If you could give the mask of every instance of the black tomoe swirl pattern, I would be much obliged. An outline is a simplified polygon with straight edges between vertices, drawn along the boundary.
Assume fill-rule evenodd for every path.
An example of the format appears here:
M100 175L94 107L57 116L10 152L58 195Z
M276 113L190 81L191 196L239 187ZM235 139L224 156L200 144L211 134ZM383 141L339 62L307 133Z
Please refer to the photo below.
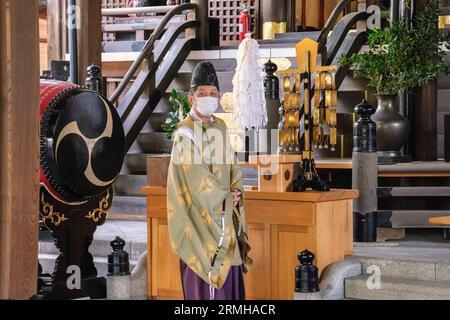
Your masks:
M46 109L41 119L41 134L40 138L41 156L41 167L44 175L56 192L68 201L83 201L91 199L107 190L114 181L120 171L125 154L124 133L121 121L113 106L102 96L96 92L84 88L76 87L64 90L54 97Z

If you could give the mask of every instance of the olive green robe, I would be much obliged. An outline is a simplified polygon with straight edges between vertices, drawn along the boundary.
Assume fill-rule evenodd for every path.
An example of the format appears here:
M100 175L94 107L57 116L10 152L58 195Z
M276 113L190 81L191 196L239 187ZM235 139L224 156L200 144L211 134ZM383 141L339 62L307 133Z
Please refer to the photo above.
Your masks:
M179 258L200 277L216 289L220 289L226 280L231 267L236 245L239 244L244 272L248 272L252 262L248 254L250 247L248 243L247 228L244 210L244 203L242 179L242 173L235 152L231 149L226 126L223 121L214 117L212 122L207 124L195 120L190 116L180 123L180 128L175 135L171 161L169 167L167 187L167 211L169 234L172 249ZM232 189L242 191L242 198L237 208L233 208ZM225 211L222 210L225 201Z

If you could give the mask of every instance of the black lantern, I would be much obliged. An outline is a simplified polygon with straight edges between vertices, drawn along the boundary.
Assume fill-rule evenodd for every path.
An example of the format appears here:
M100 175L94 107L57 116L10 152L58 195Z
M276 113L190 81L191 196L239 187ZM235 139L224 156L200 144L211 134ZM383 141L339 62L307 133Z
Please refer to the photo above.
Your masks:
M312 252L306 250L298 254L298 260L300 261L300 265L296 267L295 274L296 279L296 283L295 292L306 293L320 292L319 286L318 269L313 263L315 256Z
M265 74L264 82L266 99L279 100L279 81L278 77L273 74L278 70L278 66L269 59L269 60L266 64L265 62L263 69L266 75Z
M360 104L356 106L354 110L356 114L360 115L360 119L355 123L354 128L353 134L354 144L353 152L377 152L376 135L376 123L369 118L375 113L376 109L375 107L371 105L364 99Z
M130 275L129 253L123 250L126 243L124 240L117 236L110 244L113 250L108 256L108 276L123 276Z

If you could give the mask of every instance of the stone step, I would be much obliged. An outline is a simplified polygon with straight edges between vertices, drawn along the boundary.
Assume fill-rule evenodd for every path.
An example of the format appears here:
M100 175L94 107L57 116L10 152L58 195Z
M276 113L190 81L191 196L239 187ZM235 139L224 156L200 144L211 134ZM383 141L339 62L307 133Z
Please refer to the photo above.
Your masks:
M390 216L391 227L394 228L442 228L445 226L439 225L432 225L428 222L430 218L443 217L450 215L450 210L427 210L422 210L378 210L379 213L385 216Z
M135 143L137 146L139 151L143 153L156 154L160 153L163 154L170 154L172 151L173 142L167 138L167 133L163 132L141 132L138 137ZM134 151L132 148L130 151Z
M450 187L379 187L377 191L378 197L386 198L387 197L443 197L450 196Z
M297 40L297 42L302 40L306 38L317 39L318 39L319 35L320 35L321 31L307 31L303 32L294 32L280 33L276 33L275 35L275 39L292 39Z
M403 279L438 281L450 281L450 265L448 262L440 261L433 261L433 259L419 259L416 256L417 261L413 260L406 260L376 257L364 257L356 255L352 257L362 263L364 275L372 273L374 267L378 269L383 277L389 277Z
M159 154L145 154L138 152L129 152L125 157L124 165L122 171L123 174L142 175L146 175L147 171L146 165L146 160L148 156L155 155L161 155Z
M213 65L217 73L224 72L233 72L236 70L237 64L235 57L237 54L237 50L236 53L231 53L226 57L218 59L212 59L208 58L207 60ZM198 63L202 62L202 60L186 60L183 65L180 69L179 73L192 73Z
M363 276L352 277L345 280L345 297L349 299L378 300L450 300L450 281L435 281L397 278L393 277L381 276L379 289L369 289L368 285L370 275L361 275ZM373 284L370 280L369 284Z
M267 46L267 47L284 46L295 46L298 42L307 37L304 37L300 39L290 38L282 38L274 39L258 40L258 44L262 47Z
M169 115L169 112L155 112L153 113L152 113L148 120L143 129L143 131L149 132L153 131L154 132L163 132L162 126L165 122Z
M136 175L120 174L116 180L114 184L114 191L115 197L113 203L113 209L115 204L117 196L142 196L141 189L147 185L147 175Z
M126 41L122 41L104 42L102 44L102 52L106 53L125 52L141 52L143 48L145 45L146 41L141 41L130 40Z
M147 221L146 216L147 208L146 197L142 196L143 195L138 196L128 195L124 196L122 195L120 196L116 196L114 197L112 206L110 210L108 218L109 220L132 221ZM131 181L130 186L134 187Z

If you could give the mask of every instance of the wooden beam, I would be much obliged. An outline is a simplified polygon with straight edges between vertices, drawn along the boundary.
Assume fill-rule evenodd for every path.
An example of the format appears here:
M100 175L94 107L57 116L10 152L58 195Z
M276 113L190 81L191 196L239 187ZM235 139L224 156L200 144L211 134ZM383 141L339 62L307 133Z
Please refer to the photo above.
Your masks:
M65 60L65 56L67 52L66 12L67 11L66 0L48 0L47 15L47 24L48 46L48 66L51 67L51 61L56 60Z
M437 161L437 105L438 91L437 80L433 80L421 87L415 88L414 115L414 127L412 128L414 136L414 161Z
M79 79L78 83L84 85L85 79L87 76L87 67L94 63L102 68L101 58L102 32L101 25L102 17L101 13L102 5L102 0L76 0L80 10L80 28L78 31L78 71Z
M414 160L419 161L433 161L437 160L437 105L438 89L437 80L434 80L425 85L415 89L414 114L414 125L412 129L414 132ZM416 0L416 12L419 12L425 8L430 2L430 0ZM435 24L439 24L437 20Z
M39 51L38 0L1 0L0 5L0 272L0 299L29 299L37 292L38 246L39 191L38 187L39 179Z
M320 0L319 3L318 20L319 18L319 28L323 29L325 22L325 5L324 0Z

